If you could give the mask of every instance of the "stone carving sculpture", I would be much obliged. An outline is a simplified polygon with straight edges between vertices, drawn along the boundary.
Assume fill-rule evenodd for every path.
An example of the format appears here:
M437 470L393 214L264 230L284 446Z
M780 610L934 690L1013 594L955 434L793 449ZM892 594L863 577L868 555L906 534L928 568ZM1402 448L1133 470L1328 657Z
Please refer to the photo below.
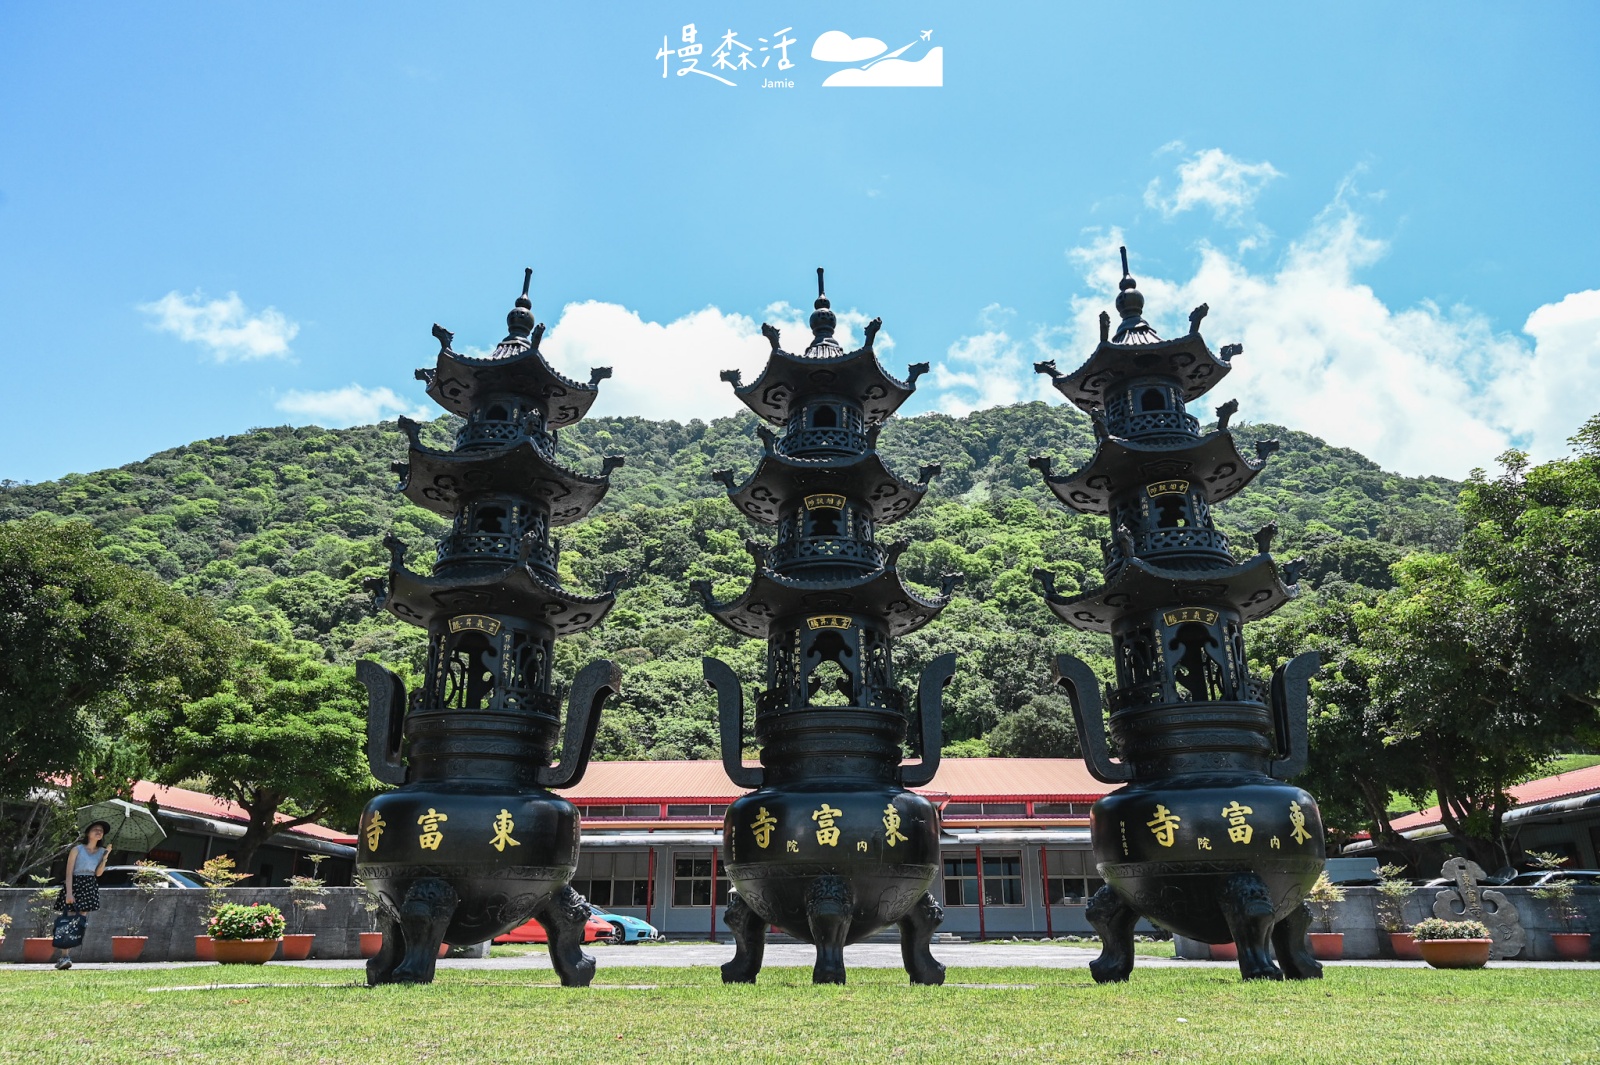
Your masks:
M1436 917L1446 920L1476 920L1488 927L1492 941L1491 959L1514 958L1526 945L1526 932L1515 907L1501 892L1480 888L1477 883L1486 877L1483 869L1468 859L1456 857L1446 861L1441 868L1441 877L1452 879L1456 886L1438 891L1432 911Z

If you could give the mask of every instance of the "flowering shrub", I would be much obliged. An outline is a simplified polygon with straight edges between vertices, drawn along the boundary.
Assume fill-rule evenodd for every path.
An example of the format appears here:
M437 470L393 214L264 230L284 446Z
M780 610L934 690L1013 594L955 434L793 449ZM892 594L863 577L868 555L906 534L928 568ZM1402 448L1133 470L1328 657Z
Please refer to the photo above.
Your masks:
M1488 929L1480 922L1474 920L1448 921L1437 918L1430 918L1417 923L1412 930L1412 936L1416 941L1441 940L1481 939L1491 938Z
M4 940L7 931L13 922L13 918L8 914L0 914L0 941Z
M278 939L284 935L285 921L282 912L272 905L263 903L254 905L224 904L217 908L207 922L207 931L213 938L221 940Z

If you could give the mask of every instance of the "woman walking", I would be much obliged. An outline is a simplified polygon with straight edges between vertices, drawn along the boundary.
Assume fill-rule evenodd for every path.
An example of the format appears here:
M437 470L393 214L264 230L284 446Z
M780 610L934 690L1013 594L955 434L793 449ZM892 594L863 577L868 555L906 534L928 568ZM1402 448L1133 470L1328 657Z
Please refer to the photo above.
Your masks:
M80 914L99 910L98 876L104 871L111 850L102 844L111 827L108 822L96 820L87 827L83 838L69 852L65 876L65 886L56 907L60 912L75 908ZM60 970L71 969L70 948L60 950L55 968Z

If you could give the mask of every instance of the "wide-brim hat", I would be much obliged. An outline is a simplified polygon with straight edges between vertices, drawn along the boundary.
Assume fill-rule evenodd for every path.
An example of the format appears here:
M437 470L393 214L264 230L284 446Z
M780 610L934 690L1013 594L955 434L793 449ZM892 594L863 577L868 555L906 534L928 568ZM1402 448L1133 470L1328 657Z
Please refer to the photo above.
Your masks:
M92 828L97 825L101 826L103 830L103 839L109 836L112 830L112 826L108 821L101 819L96 819L84 827L84 837L87 838L88 831Z

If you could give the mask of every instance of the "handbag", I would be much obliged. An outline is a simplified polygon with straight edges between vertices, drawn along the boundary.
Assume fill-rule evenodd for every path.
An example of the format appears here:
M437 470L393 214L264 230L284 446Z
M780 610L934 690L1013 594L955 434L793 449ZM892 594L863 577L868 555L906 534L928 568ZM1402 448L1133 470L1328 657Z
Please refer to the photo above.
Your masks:
M77 947L82 944L86 932L87 917L75 907L70 907L55 919L52 938L53 947L60 949L69 949Z

